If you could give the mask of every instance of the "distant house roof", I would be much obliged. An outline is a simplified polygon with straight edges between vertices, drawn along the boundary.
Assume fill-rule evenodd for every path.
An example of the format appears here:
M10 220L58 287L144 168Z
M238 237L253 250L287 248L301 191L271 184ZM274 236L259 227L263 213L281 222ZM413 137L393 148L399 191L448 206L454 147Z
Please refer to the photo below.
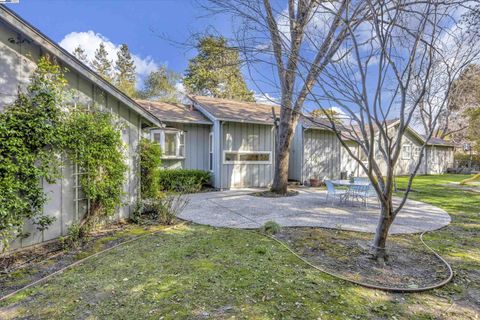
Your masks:
M154 115L161 121L170 122L185 123L208 124L212 124L212 122L201 113L197 110L193 109L188 106L181 104L160 102L156 102L144 100L136 100L136 102L146 110Z
M456 144L450 141L439 138L433 137L431 138L430 138L427 144L428 145L434 145L443 146L456 147ZM423 141L425 141L427 137L426 135L421 135L419 134Z
M308 117L304 115L300 115L299 121L305 129L315 129L332 130L332 126L329 120L324 118L322 118ZM342 130L342 127L338 129Z
M13 27L31 39L37 44L45 49L50 53L57 57L70 68L74 70L116 98L130 108L154 124L158 124L159 122L153 115L146 111L138 105L129 97L113 85L104 79L90 68L57 44L36 28L23 19L14 12L3 5L0 5L0 19Z
M196 107L203 111L207 112L212 117L216 120L249 123L255 123L273 125L273 121L272 106L275 110L278 117L281 109L277 106L245 102L240 102L231 100L200 96L189 96L193 103L198 105Z

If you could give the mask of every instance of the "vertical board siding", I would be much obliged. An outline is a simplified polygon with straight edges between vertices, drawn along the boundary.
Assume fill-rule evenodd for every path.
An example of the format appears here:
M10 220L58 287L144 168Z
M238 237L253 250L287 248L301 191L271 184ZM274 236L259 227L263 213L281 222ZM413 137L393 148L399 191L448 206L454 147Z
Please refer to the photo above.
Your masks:
M89 108L95 105L103 110L110 110L121 118L127 126L122 134L122 138L126 145L127 162L129 167L124 188L126 205L121 207L114 218L127 218L130 212L130 207L135 201L139 192L138 165L137 151L138 145L138 137L140 133L140 116L131 110L125 105L99 88L90 81L74 71L69 71L65 75L69 85L73 92L73 96L67 101L70 106L77 105ZM55 217L55 222L45 232L41 232L29 221L25 221L24 232L31 235L24 239L16 239L12 241L10 249L15 249L32 245L58 237L66 234L69 226L80 219L86 208L86 200L79 203L80 208L78 216L76 211L74 186L75 182L73 164L64 158L62 169L62 178L53 184L41 181L48 199L44 206L43 210L46 215ZM13 44L8 41L9 38L17 39L17 33L0 21L0 112L4 110L5 106L13 102L19 86L25 88L43 49L35 43L30 44L26 42L19 44Z
M272 183L273 177L273 152L274 134L270 125L265 125L245 123L225 122L222 128L222 143L223 147L219 156L219 160L221 163L221 179L220 188L224 189L233 188L256 187L267 187ZM223 151L271 151L271 164L223 164Z
M304 183L302 180L302 164L303 142L303 126L298 122L294 135L290 151L289 160L289 165L288 176L289 180L298 181Z
M335 179L340 177L341 157L340 143L334 134L330 131L309 129L304 131L304 141L303 178L304 181L313 178L322 179L326 177L330 179Z
M208 171L209 152L208 148L209 138L209 134L211 130L211 125L197 124L168 123L168 127L179 129L185 131L185 155L184 159L162 159L162 166L166 169L195 169Z

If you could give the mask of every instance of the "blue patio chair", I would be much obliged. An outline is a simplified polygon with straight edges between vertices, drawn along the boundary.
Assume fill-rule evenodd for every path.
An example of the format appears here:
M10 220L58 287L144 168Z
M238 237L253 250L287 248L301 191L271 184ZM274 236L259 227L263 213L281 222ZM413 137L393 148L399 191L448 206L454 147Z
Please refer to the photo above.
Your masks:
M329 180L324 180L325 185L326 183L327 191L326 202L328 202L328 200L331 196L332 198L332 205L333 205L336 198L338 198L340 202L341 201L347 196L347 191L343 190L339 190L335 188L334 184Z
M370 183L370 181L368 177L354 177L354 182L357 183Z

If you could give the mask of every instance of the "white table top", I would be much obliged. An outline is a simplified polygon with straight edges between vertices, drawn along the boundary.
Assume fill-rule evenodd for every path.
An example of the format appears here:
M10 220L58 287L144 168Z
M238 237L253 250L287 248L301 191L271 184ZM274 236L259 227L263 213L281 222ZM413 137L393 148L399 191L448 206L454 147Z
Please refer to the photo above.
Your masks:
M370 182L368 181L362 181L350 182L350 180L331 180L331 181L334 185L347 186L366 186L370 185Z

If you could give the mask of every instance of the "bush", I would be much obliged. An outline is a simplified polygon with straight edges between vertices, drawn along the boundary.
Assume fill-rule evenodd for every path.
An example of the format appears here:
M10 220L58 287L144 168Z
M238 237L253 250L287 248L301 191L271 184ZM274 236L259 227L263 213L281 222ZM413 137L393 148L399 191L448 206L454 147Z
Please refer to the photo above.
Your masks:
M185 207L189 201L188 197L184 194L180 193L172 193L165 195L154 198L143 200L143 215L147 214L150 221L155 221L161 224L170 225L174 223L175 219L178 215Z
M455 161L457 167L462 168L468 167L471 160L471 166L474 168L480 168L480 155L475 155L474 153L471 157L469 153L456 153L454 157Z
M140 156L141 178L141 193L143 198L149 198L156 197L160 191L159 180L159 173L161 169L161 157L162 153L160 145L147 139L142 139L140 142Z
M160 190L170 192L168 191L189 193L198 192L202 189L202 187L208 183L210 179L210 172L201 170L170 169L168 169L159 171L159 182Z
M272 235L277 233L281 231L281 226L277 223L274 221L267 221L261 228L261 232L266 234L270 234Z

